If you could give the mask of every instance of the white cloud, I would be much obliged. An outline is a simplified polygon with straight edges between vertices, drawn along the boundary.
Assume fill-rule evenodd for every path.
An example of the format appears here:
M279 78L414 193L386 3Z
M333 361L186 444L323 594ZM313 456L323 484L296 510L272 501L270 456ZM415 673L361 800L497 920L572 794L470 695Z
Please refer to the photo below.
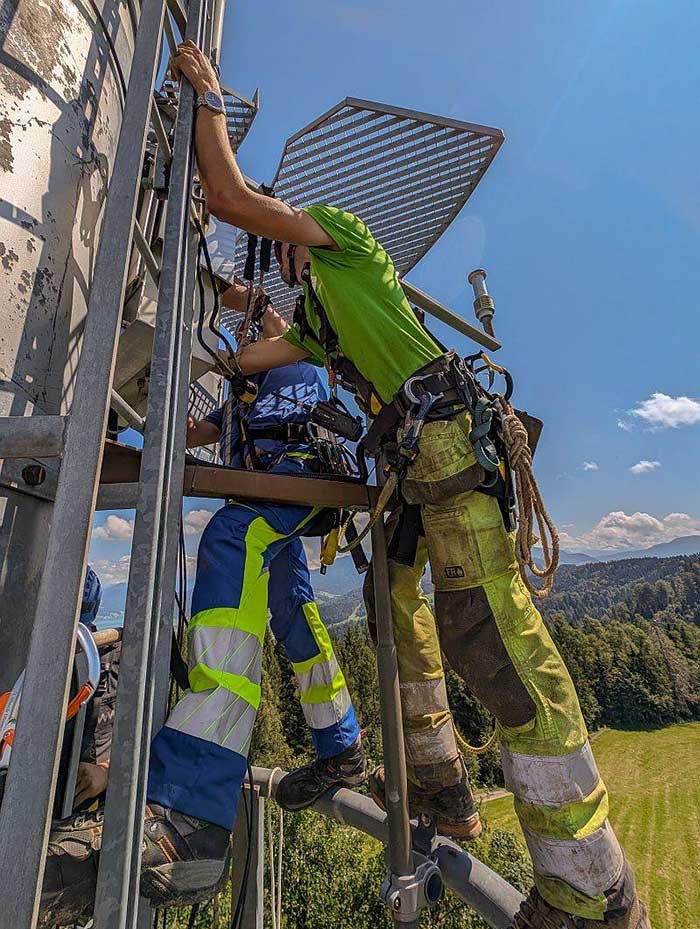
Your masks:
M115 514L110 514L103 525L95 528L93 532L93 538L105 541L130 541L132 537L134 524L132 520L121 517Z
M90 565L97 574L103 586L107 587L126 582L128 578L130 559L130 555L124 555L115 562L107 560L91 560Z
M628 469L632 474L637 475L650 472L659 468L660 466L660 462L656 460L651 460L643 459Z
M575 536L565 532L560 533L561 546L567 550L582 550L594 552L616 551L628 549L642 549L683 536L700 535L700 519L685 513L671 513L660 519L646 513L638 512L629 515L622 511L613 511L604 516L591 530Z
M214 514L213 511L205 509L190 510L184 517L184 528L186 534L191 535L200 534L204 529Z
M583 461L582 467L584 471L599 471L599 466L597 462L589 461Z
M638 403L634 408L628 411L628 416L641 421L651 429L675 428L700 424L700 399L683 396L673 397L660 392L655 392L647 399ZM618 425L628 431L631 427L631 420L619 420Z
M618 419L617 423L618 427L624 431L629 432L633 430L633 425L629 422L622 419Z

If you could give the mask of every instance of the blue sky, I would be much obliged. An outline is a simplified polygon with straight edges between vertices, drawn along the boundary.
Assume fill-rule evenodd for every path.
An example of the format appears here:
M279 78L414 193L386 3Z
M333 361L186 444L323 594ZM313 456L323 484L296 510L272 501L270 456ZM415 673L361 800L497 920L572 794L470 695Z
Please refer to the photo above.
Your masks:
M546 426L535 463L545 498L569 548L639 547L700 530L697 462L700 457L699 325L698 321L700 204L697 102L700 73L697 45L700 7L686 0L628 0L564 3L559 0L479 3L464 0L352 2L302 0L264 5L230 3L225 22L223 81L248 96L259 85L262 108L239 156L243 171L261 180L271 181L286 137L346 96L356 96L503 128L507 138L493 166L455 224L408 277L471 319L471 300L465 275L474 267L485 266L497 308L496 328L505 346L497 359L515 374L517 404L544 419ZM91 557L114 561L128 552L128 541L96 540ZM469 344L436 326L439 336L467 352ZM189 501L186 509L203 509L201 501Z

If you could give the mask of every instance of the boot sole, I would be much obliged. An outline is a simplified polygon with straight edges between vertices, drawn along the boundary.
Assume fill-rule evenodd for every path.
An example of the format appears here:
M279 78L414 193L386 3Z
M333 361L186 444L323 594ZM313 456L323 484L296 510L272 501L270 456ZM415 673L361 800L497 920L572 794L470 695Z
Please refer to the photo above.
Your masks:
M50 894L42 894L39 919L36 925L40 927L72 925L83 917L88 917L92 915L96 885L95 879L91 879Z
M231 860L231 850L229 849L224 860L218 859L207 859L199 861L179 861L146 869L141 873L140 892L154 907L182 906L191 905L208 900L223 889L228 879Z
M447 837L464 841L474 841L481 835L483 828L480 818L480 814L477 812L463 822L457 822L446 819L433 811L420 808L417 804L409 805L409 813L412 818L416 818L421 814L427 815L432 819L439 834ZM386 808L383 796L378 791L373 780L370 780L369 788L371 797L380 809L386 812Z
M328 786L320 793L314 797L301 803L283 803L277 800L280 807L285 810L291 812L297 812L309 808L330 791L339 788L346 788L350 789L361 786L368 780L368 773L366 769L365 771L359 774L344 778Z

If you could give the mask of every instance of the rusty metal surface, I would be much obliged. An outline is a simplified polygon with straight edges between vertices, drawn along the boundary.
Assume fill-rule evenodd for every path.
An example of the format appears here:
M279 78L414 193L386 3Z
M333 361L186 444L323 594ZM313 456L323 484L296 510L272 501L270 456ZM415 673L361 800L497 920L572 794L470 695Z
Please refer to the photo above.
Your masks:
M193 497L216 498L236 497L282 503L367 509L375 505L379 495L378 488L348 481L253 472L203 464L189 455L185 470L184 495ZM141 458L141 450L107 439L100 480L101 487L111 484L127 484L138 480Z
M123 81L128 81L133 45L133 25L126 0L2 0L0 7L0 416L65 415L70 405L106 190L110 179L122 117ZM47 483L32 496L17 477L17 462L0 461L0 681L6 681L24 664L40 574L44 562L51 507L43 498Z

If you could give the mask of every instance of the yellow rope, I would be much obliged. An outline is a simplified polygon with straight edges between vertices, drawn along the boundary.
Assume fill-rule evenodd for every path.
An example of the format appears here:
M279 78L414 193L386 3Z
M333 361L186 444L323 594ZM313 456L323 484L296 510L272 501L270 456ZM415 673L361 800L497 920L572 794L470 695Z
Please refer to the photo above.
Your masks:
M495 726L491 735L485 744L479 747L475 747L469 744L454 724L454 730L457 743L462 750L475 755L479 755L484 753L496 742L497 732Z
M559 561L559 536L545 506L532 469L532 453L529 447L526 429L508 401L501 397L503 439L507 450L510 465L514 475L517 504L516 554L522 579L531 594L542 599L547 597L552 589L555 574ZM533 560L532 548L538 539L534 532L536 524L543 551L544 566L540 569ZM539 588L532 583L531 575L544 581L543 586Z
M394 492L398 481L398 476L396 472L392 472L383 487L376 505L371 514L367 524L354 540L346 545L341 544L350 520L349 518L341 528L336 551L337 554L344 554L351 551L360 544L369 533L377 521L382 515L390 498Z

